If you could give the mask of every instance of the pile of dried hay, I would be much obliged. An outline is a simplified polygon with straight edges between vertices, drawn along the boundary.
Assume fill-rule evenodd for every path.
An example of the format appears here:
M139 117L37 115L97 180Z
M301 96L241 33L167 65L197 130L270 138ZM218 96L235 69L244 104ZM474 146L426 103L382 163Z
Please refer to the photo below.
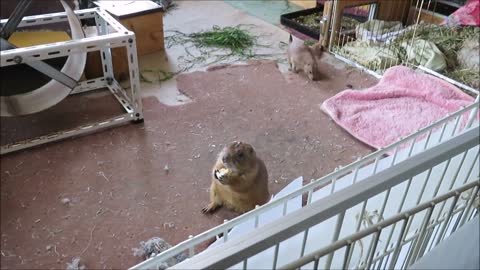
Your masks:
M458 58L458 54L464 46L464 43L468 40L474 40L478 41L480 38L480 27L469 27L453 28L430 24L419 24L416 30L411 29L400 36L393 42L392 46L397 52L400 58L403 62L407 62L406 51L402 48L401 43L404 41L410 42L413 37L432 41L440 50L445 56L447 64L447 68L439 73L477 89L480 87L480 73L478 68L467 68L461 65ZM473 55L470 57L477 59L479 58L479 51L477 46L477 52L473 51Z

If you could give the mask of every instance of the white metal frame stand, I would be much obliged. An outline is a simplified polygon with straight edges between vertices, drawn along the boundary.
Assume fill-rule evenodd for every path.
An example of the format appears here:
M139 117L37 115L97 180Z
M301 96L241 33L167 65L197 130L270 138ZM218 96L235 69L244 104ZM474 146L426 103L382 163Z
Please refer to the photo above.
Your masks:
M58 131L50 134L0 146L0 155L19 150L67 138L92 132L131 121L138 122L143 121L142 101L141 100L136 41L134 32L128 30L105 11L99 8L74 11L80 19L95 18L98 35L81 39L22 48L18 48L1 51L1 67L66 56L74 52L78 53L100 51L103 70L103 77L82 81L71 91L71 95L104 88L108 88L125 110L122 114L97 122L91 123L67 130ZM111 48L125 47L127 52L130 82L130 90L123 89L113 76L113 69ZM67 17L65 12L24 17L18 26L19 28L36 25L43 25L67 21ZM9 19L0 21L3 26ZM111 33L112 29L116 31Z

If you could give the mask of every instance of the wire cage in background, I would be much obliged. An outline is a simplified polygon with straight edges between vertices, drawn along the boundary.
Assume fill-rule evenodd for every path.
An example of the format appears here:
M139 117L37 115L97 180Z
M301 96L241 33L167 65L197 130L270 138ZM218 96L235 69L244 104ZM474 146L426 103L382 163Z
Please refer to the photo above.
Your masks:
M461 4L476 5L475 1L460 0L456 1L434 0L343 0L339 1L324 1L324 8L320 41L323 45L328 47L330 52L342 60L358 67L363 68L379 78L390 66L403 65L420 69L425 72L443 79L457 86L467 93L476 95L480 86L479 46L480 34L480 27L476 26L462 25L453 14L464 9L468 11L471 7L462 7ZM342 27L348 19L351 25L352 18L347 16L352 9L363 11L365 17L368 9L368 20L364 22L358 21L347 31Z

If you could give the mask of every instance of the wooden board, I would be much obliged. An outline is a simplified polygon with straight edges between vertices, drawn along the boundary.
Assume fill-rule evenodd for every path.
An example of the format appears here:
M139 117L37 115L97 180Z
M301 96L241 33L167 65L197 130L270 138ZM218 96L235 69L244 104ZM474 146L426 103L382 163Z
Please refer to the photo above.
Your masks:
M420 21L422 21L427 23L438 24L442 23L442 22L448 17L443 15L429 11L422 10L420 14ZM414 7L411 7L409 15L408 22L409 25L413 24L417 21L418 17L418 9Z
M315 8L316 6L317 1L315 0L287 0L290 2L296 5L303 7L304 9Z
M324 8L325 27L321 30L320 41L324 46L330 46L330 37L331 33L326 29L332 29L335 34L333 41L334 45L340 29L343 11L347 8L375 4L377 5L376 14L377 19L388 21L401 21L406 24L409 13L409 9L411 4L411 0L394 0L396 1L388 0L342 0L340 1L326 0Z
M381 0L378 8L377 19L381 20L390 21L400 21L403 23L407 23L407 19L412 1L410 0L394 0L396 1Z
M163 16L164 11L163 7L151 1L95 1L94 3L108 12L125 27L135 33L136 38L137 52L139 56L159 51L164 50Z
M163 20L163 12L150 13L152 14L143 15L135 17L131 17L119 21L128 29L135 32L136 37L137 51L139 56L159 51L164 50L164 43Z
M114 76L117 81L121 81L127 79L129 74L127 54L125 48L120 47L111 49L112 55L112 60L113 70ZM103 70L100 56L100 52L96 51L87 53L87 58L85 71L85 75L87 79L92 79L103 76Z

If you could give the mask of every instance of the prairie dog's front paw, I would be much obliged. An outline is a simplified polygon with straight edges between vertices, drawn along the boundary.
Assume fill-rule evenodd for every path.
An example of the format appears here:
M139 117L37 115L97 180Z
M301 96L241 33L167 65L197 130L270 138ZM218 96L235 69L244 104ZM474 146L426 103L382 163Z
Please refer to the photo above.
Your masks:
M225 179L227 175L231 172L229 169L225 168L222 168L218 170L215 170L214 175L216 179L220 180L220 181Z

